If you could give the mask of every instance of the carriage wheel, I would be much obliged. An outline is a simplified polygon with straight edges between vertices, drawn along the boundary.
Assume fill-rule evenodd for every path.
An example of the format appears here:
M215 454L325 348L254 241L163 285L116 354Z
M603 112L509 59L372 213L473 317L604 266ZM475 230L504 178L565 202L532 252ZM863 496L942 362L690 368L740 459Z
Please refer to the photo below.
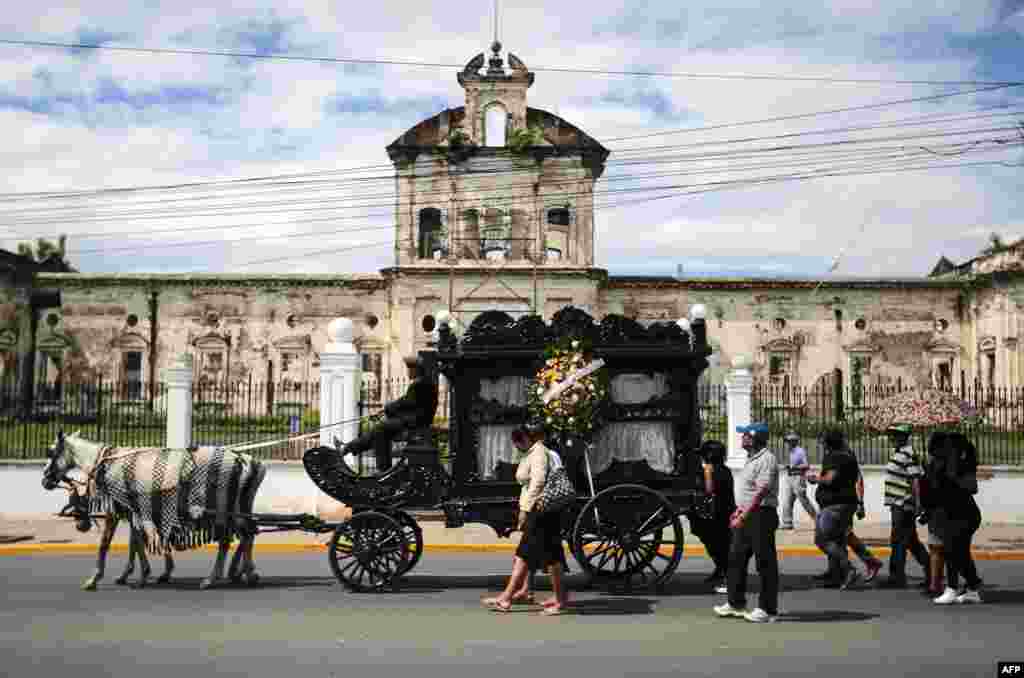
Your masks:
M423 532L413 516L403 511L398 511L392 515L398 521L409 544L409 554L408 561L403 571L398 573L400 575L410 571L416 566L422 556L424 545Z
M677 568L683 553L683 530L676 508L661 494L643 485L616 485L599 493L587 502L577 518L572 537L572 552L584 571L593 579L630 588L654 588L666 582Z
M350 520L336 528L329 546L329 563L334 574L349 590L357 592L378 591L391 584L395 578L407 569L411 548L402 525L394 518L382 513L369 511L355 514Z

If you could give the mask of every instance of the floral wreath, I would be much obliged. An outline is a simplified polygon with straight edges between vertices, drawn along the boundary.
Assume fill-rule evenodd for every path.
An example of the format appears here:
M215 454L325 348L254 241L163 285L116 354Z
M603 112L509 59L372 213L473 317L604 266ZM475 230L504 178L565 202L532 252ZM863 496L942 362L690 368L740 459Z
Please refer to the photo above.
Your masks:
M544 352L545 362L529 385L529 413L552 434L589 439L599 426L600 415L607 400L609 379L606 370L596 369L579 377L567 384L568 379L592 363L591 347L587 340L567 338L548 346ZM560 385L560 389L553 388Z

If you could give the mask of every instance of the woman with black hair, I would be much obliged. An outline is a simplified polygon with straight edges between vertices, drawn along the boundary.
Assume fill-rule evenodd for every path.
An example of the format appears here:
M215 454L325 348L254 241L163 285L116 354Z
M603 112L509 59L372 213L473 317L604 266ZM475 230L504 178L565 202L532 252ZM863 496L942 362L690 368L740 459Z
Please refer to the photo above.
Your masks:
M696 508L687 515L693 533L701 540L714 564L714 570L705 581L714 584L717 593L727 593L726 579L731 538L730 517L736 509L732 471L725 464L727 449L723 443L713 440L704 441L698 453L702 460L705 496L705 504Z
M929 504L933 507L942 539L946 562L946 586L944 592L932 602L944 605L956 603L981 603L980 588L981 584L971 552L971 542L981 523L980 510L974 498L978 491L977 478L977 453L975 447L962 433L955 432L942 435L934 434L929 442L929 460L926 475L928 483ZM960 576L964 578L965 588L960 588Z

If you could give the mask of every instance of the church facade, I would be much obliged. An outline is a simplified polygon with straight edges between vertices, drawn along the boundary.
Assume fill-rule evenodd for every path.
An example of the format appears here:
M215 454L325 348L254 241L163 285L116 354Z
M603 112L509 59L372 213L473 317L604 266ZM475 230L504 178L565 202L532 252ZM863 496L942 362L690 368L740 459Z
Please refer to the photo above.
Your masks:
M481 310L500 309L517 316L535 312L547 319L566 304L583 308L596 317L615 312L643 322L684 318L694 303L706 306L709 338L717 350L706 378L718 382L736 357L746 356L756 377L781 385L806 387L835 377L864 386L893 384L1021 386L1024 366L1017 339L1023 330L1024 287L1018 278L1024 246L957 265L944 259L928 277L872 279L698 279L612 276L594 260L595 214L593 192L610 152L577 126L549 112L528 106L528 91L535 78L522 61L508 53L507 66L496 43L489 58L478 54L457 76L465 92L465 105L447 109L407 130L386 148L395 170L396 200L393 266L373 275L126 274L35 272L31 282L32 296L51 300L44 305L28 301L22 280L5 283L0 304L0 350L4 357L4 380L23 384L99 378L147 383L183 352L193 355L197 381L243 380L309 382L317 379L328 323L339 315L353 319L366 383L406 376L406 361L431 343L440 313L451 314L464 329Z

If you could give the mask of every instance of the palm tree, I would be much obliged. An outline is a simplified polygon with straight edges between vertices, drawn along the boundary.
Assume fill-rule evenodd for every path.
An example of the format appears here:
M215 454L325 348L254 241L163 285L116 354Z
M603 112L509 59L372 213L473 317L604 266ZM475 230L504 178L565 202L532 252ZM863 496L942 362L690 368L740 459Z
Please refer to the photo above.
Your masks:
M66 261L66 250L67 234L61 234L56 243L51 240L41 237L36 239L35 246L30 242L23 242L18 244L17 249L18 254L29 258L38 263L44 262L54 256L70 268Z
M1009 245L1005 243L1001 235L994 232L989 235L990 245L981 251L981 255L986 256L996 254L1009 249Z

